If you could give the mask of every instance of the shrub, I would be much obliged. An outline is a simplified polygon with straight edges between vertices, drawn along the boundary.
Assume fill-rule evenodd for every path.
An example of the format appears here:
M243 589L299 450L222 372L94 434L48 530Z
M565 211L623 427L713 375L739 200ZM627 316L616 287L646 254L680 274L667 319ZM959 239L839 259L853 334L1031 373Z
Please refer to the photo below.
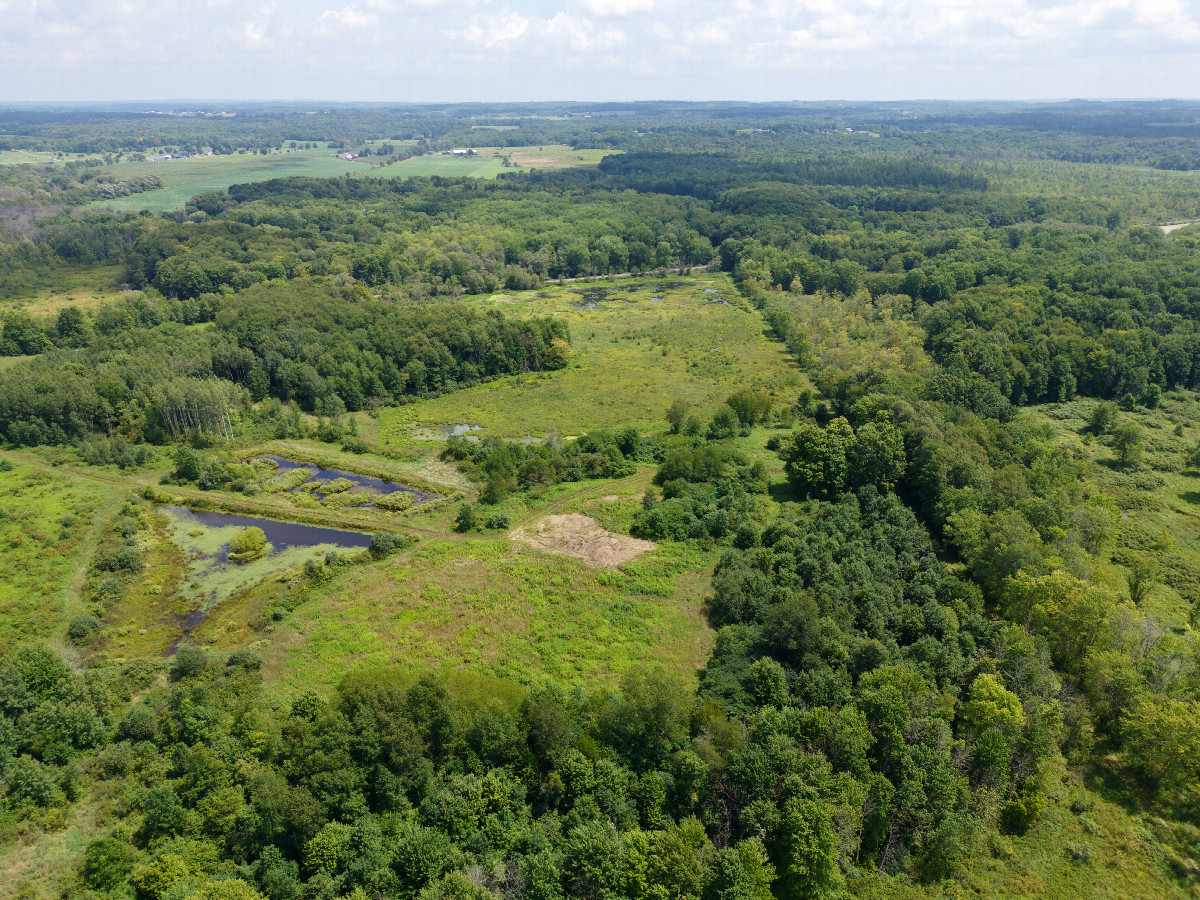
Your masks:
M709 440L719 440L733 437L737 434L739 422L737 417L731 408L726 407L717 411L707 429L706 436Z
M91 841L85 850L81 873L84 884L93 890L101 892L111 892L120 887L133 871L140 857L138 851L127 843L111 837Z
M131 571L135 572L140 570L142 566L142 553L136 546L125 545L120 547L99 551L93 561L93 566L97 571L108 572Z
M1064 846L1065 856L1074 862L1081 864L1085 864L1090 861L1092 853L1091 845L1085 842L1069 842Z
M344 439L341 446L343 451L361 455L369 452L371 447L361 438L354 436L349 436Z
M391 511L402 511L411 507L414 502L414 495L405 491L398 491L380 496L375 501L376 508Z
M681 400L675 400L668 409L666 416L669 426L671 434L677 434L681 432L686 421L688 409L687 404Z
M230 654L226 662L227 667L232 668L242 669L246 671L257 671L261 669L263 662L262 657L256 652L246 649L240 649Z
M460 505L459 510L454 523L455 530L462 532L468 532L476 528L478 524L478 520L475 508L472 504L465 502Z
M240 563L247 562L262 556L269 546L267 542L265 534L262 529L256 526L250 526L232 537L229 544L229 560Z
M94 634L100 627L100 620L92 614L82 614L71 621L67 631L68 638L75 643L82 643Z
M62 803L63 797L54 769L28 756L22 755L9 768L6 796L8 804L15 808L27 807L48 808Z
M208 662L208 655L203 649L192 645L183 645L178 650L168 675L170 681L175 682L198 675L204 671Z
M176 481L193 482L200 478L203 470L203 457L196 451L187 447L180 447L175 452L175 467L173 475Z
M369 550L370 555L375 559L382 559L389 555L410 545L412 539L406 536L387 531L380 531L373 535Z
M484 527L488 529L497 530L501 530L509 528L511 524L511 519L508 514L501 512L496 512L489 515L484 521Z

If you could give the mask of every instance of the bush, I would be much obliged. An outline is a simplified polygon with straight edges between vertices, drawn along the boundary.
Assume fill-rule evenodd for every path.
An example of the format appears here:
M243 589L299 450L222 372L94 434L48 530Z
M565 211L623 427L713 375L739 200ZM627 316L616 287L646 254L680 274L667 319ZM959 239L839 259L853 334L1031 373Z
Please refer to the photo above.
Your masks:
M183 645L178 650L168 674L170 682L176 682L202 674L207 665L209 657L204 650L193 645Z
M135 572L141 569L143 560L141 552L136 546L125 545L120 547L99 551L93 561L93 566L97 571L106 572L113 572L126 571Z
M9 770L6 798L10 807L17 808L26 807L47 808L61 804L64 798L54 769L28 756L22 755L12 764Z
M116 891L130 875L136 866L140 856L137 850L125 842L111 837L107 837L90 842L86 849L81 869L81 874L84 884L93 890L106 893Z
M354 436L344 438L341 447L343 451L361 455L369 452L371 447L361 438Z
M229 544L229 559L235 562L244 563L262 556L269 546L264 531L256 526L250 526L232 537Z
M175 453L175 467L173 476L176 481L193 482L200 478L203 471L203 457L196 451L187 447L179 447Z
M247 671L256 671L260 670L263 664L262 656L255 652L247 649L240 649L230 654L225 665L229 668L241 669Z
M714 416L707 429L706 436L709 440L720 440L734 437L737 433L739 424L738 419L731 408L721 408Z
M488 529L497 530L501 530L509 528L511 524L511 519L508 514L501 512L496 512L489 515L484 521L484 527Z
M1090 861L1092 853L1091 845L1085 842L1069 842L1064 846L1065 856L1074 862L1081 864L1085 864Z
M413 540L403 535L387 531L381 531L373 535L369 550L370 555L375 559L382 559L389 555L410 545Z
M459 510L454 523L455 530L465 533L477 528L478 520L475 507L467 501L460 505Z
M83 614L74 618L69 625L67 632L68 637L72 642L81 643L85 641L99 629L101 623L97 617L91 614Z

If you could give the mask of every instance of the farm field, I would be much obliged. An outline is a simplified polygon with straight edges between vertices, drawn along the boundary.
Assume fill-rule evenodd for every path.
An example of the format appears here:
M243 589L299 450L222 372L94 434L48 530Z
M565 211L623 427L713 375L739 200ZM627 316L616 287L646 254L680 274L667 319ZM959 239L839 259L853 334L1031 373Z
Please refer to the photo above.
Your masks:
M546 145L539 147L507 147L503 148L475 147L475 155L455 155L433 154L409 158L373 171L372 176L391 178L402 178L422 176L469 177L493 178L503 173L523 172L533 168L560 168L593 167L606 155L613 151L589 149L577 150L561 145ZM511 164L504 166L506 157Z
M397 178L439 175L445 176L494 178L501 173L525 171L532 167L559 168L596 165L607 151L575 150L564 146L548 145L543 147L505 148L477 148L474 156L447 156L436 154L414 157L387 166L373 157L350 161L335 158L333 149L292 150L261 155L248 153L152 162L123 161L103 168L104 173L131 177L153 175L163 180L164 188L112 200L96 201L93 206L122 211L148 210L162 212L180 208L193 196L206 191L224 192L230 185L294 176L321 178L343 176ZM31 155L16 151L0 152L0 161L8 154ZM505 168L503 156L509 156L513 165ZM11 162L28 162L34 160L22 158Z
M231 184L252 182L292 176L323 177L339 177L348 174L367 174L374 170L370 163L335 159L333 149L322 148L261 155L248 153L152 162L123 161L105 168L105 172L117 175L138 176L153 175L163 180L164 188L112 200L96 202L94 206L121 211L139 211L164 212L182 207L192 196L209 191L224 192Z

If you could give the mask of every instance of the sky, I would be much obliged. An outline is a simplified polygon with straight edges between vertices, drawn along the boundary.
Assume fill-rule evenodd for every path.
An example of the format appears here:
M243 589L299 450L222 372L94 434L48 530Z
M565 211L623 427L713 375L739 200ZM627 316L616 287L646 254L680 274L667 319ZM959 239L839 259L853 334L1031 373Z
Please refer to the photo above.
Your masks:
M724 0L143 0L0 0L0 101L111 101L183 99L439 102L457 101L1026 99L1200 97L1200 0Z

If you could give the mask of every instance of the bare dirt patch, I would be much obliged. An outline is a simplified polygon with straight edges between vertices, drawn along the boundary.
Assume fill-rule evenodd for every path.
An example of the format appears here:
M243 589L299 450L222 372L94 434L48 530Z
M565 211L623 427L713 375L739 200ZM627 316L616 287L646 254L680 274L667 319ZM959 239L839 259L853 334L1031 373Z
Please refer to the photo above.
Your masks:
M513 540L546 550L578 558L593 566L614 569L657 546L652 542L610 532L592 518L578 514L548 516L526 529L515 530L510 534Z

